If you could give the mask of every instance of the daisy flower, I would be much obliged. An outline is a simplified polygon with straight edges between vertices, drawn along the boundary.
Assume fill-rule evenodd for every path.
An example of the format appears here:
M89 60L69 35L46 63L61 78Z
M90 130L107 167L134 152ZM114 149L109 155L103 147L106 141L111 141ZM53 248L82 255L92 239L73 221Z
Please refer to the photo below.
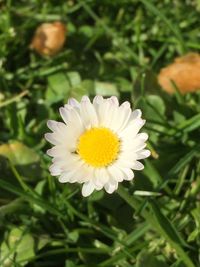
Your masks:
M150 155L150 151L145 149L145 142L148 138L147 133L138 133L145 122L141 117L141 111L138 109L132 111L129 102L124 102L120 106L117 97L113 96L105 100L102 96L95 96L92 102L87 96L83 96L80 102L74 99L69 99L67 104L60 108L60 114L64 122L59 122L51 120L47 121L47 126L53 132L45 134L45 139L55 146L48 150L47 154L53 158L50 168L51 175L58 176L61 183L73 183L77 182L82 184L82 196L89 196L95 189L100 190L104 188L110 194L114 192L118 187L118 183L124 180L131 181L134 177L134 170L141 170L145 167L139 160L146 158Z

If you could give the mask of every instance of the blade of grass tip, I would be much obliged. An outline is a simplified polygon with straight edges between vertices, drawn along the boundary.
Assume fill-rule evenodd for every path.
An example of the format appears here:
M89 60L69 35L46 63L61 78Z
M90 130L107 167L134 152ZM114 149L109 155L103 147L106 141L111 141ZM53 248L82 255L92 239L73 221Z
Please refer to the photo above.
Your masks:
M178 104L184 104L184 98L179 89L174 81L170 79L170 81L171 85L174 90L175 97L177 101Z
M195 267L195 266L192 261L187 254L182 248L182 245L187 245L180 236L178 232L168 219L166 217L155 204L151 202L150 205L153 211L153 215L148 211L145 209L141 210L141 215L149 222L154 230L155 231L167 241L168 241L182 260L186 265L188 267ZM122 185L120 185L117 191L121 198L123 198L132 208L137 210L140 208L140 204L138 200L137 200L128 193Z
M129 246L131 245L138 239L142 236L144 235L144 233L148 231L150 227L149 223L147 222L143 222L145 223L142 223L134 230L127 236L125 238L125 243Z
M153 5L150 1L146 0L140 0L141 4L142 2L146 8L155 15L161 18L165 23L180 43L181 53L184 53L186 50L185 43L182 37L181 33L177 27L171 23L169 19L162 13L160 9L157 9L155 5Z
M161 47L156 53L156 54L153 58L152 62L150 64L150 68L154 68L155 65L159 59L164 53L167 48L168 48L168 44L166 43L164 43Z
M178 173L183 168L197 155L198 155L198 147L193 148L189 153L188 153L177 162L168 173L168 177L170 177L170 176Z
M178 130L183 130L184 132L188 132L192 131L196 129L199 129L200 125L200 114L197 114L195 115L189 119L184 121L185 122L180 123L177 127Z
M184 184L189 168L189 164L187 165L183 168L183 170L180 174L177 181L176 185L174 189L174 193L175 195L179 195L180 191L181 191L182 187Z

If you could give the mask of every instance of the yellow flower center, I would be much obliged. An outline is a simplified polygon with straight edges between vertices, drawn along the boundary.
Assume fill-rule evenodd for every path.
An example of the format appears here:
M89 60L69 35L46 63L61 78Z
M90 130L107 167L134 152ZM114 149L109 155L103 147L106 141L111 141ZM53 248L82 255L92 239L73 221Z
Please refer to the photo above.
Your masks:
M92 129L86 131L80 136L77 148L77 152L84 161L88 164L94 167L103 167L107 166L113 162L114 161L115 161L118 155L120 147L120 141L118 137L110 130L106 128L102 127L98 128L90 128Z

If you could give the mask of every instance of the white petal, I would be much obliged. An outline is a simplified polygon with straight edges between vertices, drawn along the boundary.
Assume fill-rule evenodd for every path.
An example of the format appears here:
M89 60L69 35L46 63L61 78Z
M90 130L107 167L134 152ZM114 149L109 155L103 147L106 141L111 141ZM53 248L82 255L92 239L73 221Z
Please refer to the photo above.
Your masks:
M128 122L131 115L131 112L130 103L126 101L126 102L123 103L120 107L120 113L123 113L124 115L124 117L120 127L119 126L118 131L122 131L127 125Z
M95 169L94 172L94 176L92 180L95 186L95 187L99 188L102 187L101 175L99 175L99 169Z
M47 135L46 138L51 138L48 141L51 139L53 141L50 143L57 145L55 144L60 144L65 146L66 147L71 147L71 143L68 142L69 136L73 129L70 130L68 126L68 129L67 127L64 123L60 122L57 122L56 129L56 131L52 133L49 134L51 135ZM73 133L70 137L70 139L75 141L75 133ZM52 143L53 142L55 143Z
M82 163L84 163L83 167L84 169L83 174L81 180L81 182L85 182L92 181L92 180L94 177L94 169L95 171L94 167L90 166L84 162Z
M68 122L68 112L66 108L67 107L61 107L59 110L61 116L63 120L67 125Z
M50 128L53 132L53 133L55 137L57 133L58 134L64 138L67 133L67 127L63 122L59 122L51 120L50 119L47 123L48 128Z
M137 152L142 150L146 147L146 143L143 142L145 141L139 140L140 141L135 140L132 142L133 143L128 146L130 147L126 147L124 144L121 149L123 151L128 151Z
M110 126L115 132L121 131L126 126L128 121L131 114L130 103L126 102L124 102L121 106L116 109L114 114L114 111L112 115L112 120Z
M71 171L67 172L63 172L59 178L58 179L60 183L63 183L70 182L70 180L73 176L74 175L74 171L69 172Z
M118 130L119 124L119 108L115 106L115 104L108 104L105 106L105 110L104 111L102 106L101 117L101 123L102 125L111 129L112 129L115 133L117 128Z
M60 157L54 157L52 160L52 162L56 165L54 166L58 166L63 172L65 170L64 167L66 163L68 160L66 158Z
M102 103L103 103L104 100L102 96L98 95L96 96L95 96L93 100L93 104L97 105L96 104L98 105Z
M52 133L46 133L44 136L47 141L54 145L58 145L61 144L61 140L58 139L56 134Z
M60 146L55 146L52 148L48 150L47 149L47 154L52 157L61 157L61 156L63 157L67 155L67 151L63 146L59 145Z
M79 109L73 108L69 105L65 105L65 107L60 108L60 113L62 117L66 124L73 128L79 133L76 134L80 134L84 130L83 125L83 123L79 113Z
M80 105L80 104L76 99L72 98L71 97L68 101L68 104L74 107L79 107Z
M97 111L99 119L99 124L109 128L113 130L115 132L117 132L119 129L124 127L129 119L129 117L131 113L130 104L127 102L125 102L119 107L118 99L116 97L112 97L108 99L106 99L106 101L99 106Z
M94 173L93 182L95 186L95 188L96 186L98 191L100 187L101 189L105 184L106 183L108 182L109 178L109 173L108 173L106 168L96 168L95 170L94 168Z
M108 117L108 114L110 114L110 105L111 106L109 101L107 99L105 100L100 104L96 108L96 110L98 118L99 126L105 126L106 128L106 123L107 119L110 119L110 115Z
M82 183L86 182L91 181L91 174L87 167L87 165L82 161L81 163L80 161L80 165L76 168L74 175L74 178L69 181L71 182L75 182Z
M52 176L56 176L60 175L62 171L59 166L55 165L57 164L52 164L49 168L49 170Z
M87 182L83 184L82 189L82 195L85 197L89 196L94 190L95 188L93 183L91 182Z
M118 164L114 164L108 167L108 171L111 177L117 181L120 182L122 182L124 178L123 178L124 176L122 171L116 166Z
M134 173L131 169L127 168L123 168L122 171L124 174L124 180L130 181L131 180L134 178Z
M106 183L104 187L107 193L112 194L118 187L118 182L114 180L111 181L107 182L109 183Z
M133 165L132 169L137 170L143 170L144 169L144 165L138 161L135 161L134 165Z
M119 102L117 97L115 96L113 96L109 98L109 101L117 107L119 106Z
M146 145L145 141L148 139L148 135L145 133L140 133L142 134L138 134L133 138L129 138L124 136L122 139L121 144L121 151L126 152L132 153L135 152L142 150Z
M84 101L90 102L90 100L88 96L86 95L82 97L81 102L86 102Z
M64 170L64 171L60 177L59 176L59 181L62 182L68 182L72 183L77 182L81 183L82 182L81 179L84 174L84 163L80 160L77 161L72 163L73 164L68 165L68 167L67 169L65 165L62 169Z
M122 103L121 106L122 107L129 109L130 107L130 102L126 101Z
M104 185L100 184L99 185L95 185L95 188L97 191L102 190L102 189Z
M134 165L135 167L135 160L130 160L132 159L127 160L119 158L116 162L116 163L119 167L120 168L133 168Z
M124 150L126 151L121 151L119 158L120 159L124 160L128 161L126 160L130 161L138 159L137 158L137 152L136 152L133 150Z
M76 109L72 109L72 110L67 109L68 123L70 122L74 124L74 125L77 124L81 126L82 126L82 121L80 115Z
M143 159L149 157L151 154L152 153L148 150L144 150L137 152L137 159L140 159L138 160Z
M127 124L127 128L126 126L120 133L119 131L119 136L121 137L125 137L125 139L128 135L128 137L132 137L132 138L136 136L139 131L143 126L145 124L145 120L139 119L136 120L131 123Z
M83 163L80 159L78 155L75 155L71 154L68 158L64 159L63 162L62 167L63 171L67 171L74 170L78 169Z
M73 125L69 124L67 127L64 123L58 122L57 123L56 128L56 132L46 134L45 137L49 142L55 145L63 145L63 148L72 152L76 150L77 142L77 141L79 137L82 133L84 129L82 128L84 127L79 124L78 123L76 119L76 122L72 122L77 124Z
M66 124L65 124L62 122L57 122L57 132L61 133L64 137L65 135L66 133L67 135L67 128Z
M133 111L130 117L130 121L135 120L141 118L142 114L141 110L139 109L137 109Z
M145 142L148 138L148 134L146 133L140 133L135 137Z
M52 162L60 168L61 168L62 171L67 171L75 169L81 164L81 161L79 156L75 154L69 153L67 153L66 156L54 157L52 160Z
M52 120L48 120L47 123L48 128L52 131L53 131L53 132L57 130L57 121Z
M88 128L93 127L98 125L98 119L96 111L93 104L92 105L90 101L83 101L81 102L80 111L85 128Z
M60 146L62 145L65 150L66 148L66 151L74 152L76 148L76 145L77 139L74 138L76 137L72 135L72 132L70 136L70 132L64 137L60 134L49 133L45 134L45 139L52 144L56 146Z
M140 109L135 109L131 114L129 120L128 124L129 123L133 123L137 120L139 119L140 121L142 114L142 113Z

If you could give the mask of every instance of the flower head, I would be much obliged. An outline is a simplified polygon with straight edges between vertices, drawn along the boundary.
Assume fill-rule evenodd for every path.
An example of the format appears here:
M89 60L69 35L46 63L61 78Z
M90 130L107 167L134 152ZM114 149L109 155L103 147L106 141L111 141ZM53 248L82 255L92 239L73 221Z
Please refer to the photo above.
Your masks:
M141 170L145 167L138 160L144 159L150 155L150 151L145 149L145 142L148 138L147 133L138 133L145 122L141 117L141 112L139 109L132 111L129 102L125 102L119 106L118 100L115 96L105 99L100 96L96 96L91 104L89 97L84 96L80 103L74 99L69 99L68 104L60 108L60 113L64 123L51 120L48 121L47 126L51 129L52 133L46 133L45 138L55 146L46 152L53 158L50 168L51 175L59 176L59 181L62 183L70 182L68 183L83 183L82 192L83 196L89 196L95 189L100 190L104 188L108 193L113 193L118 187L118 183L124 180L131 180L135 177L133 170Z

